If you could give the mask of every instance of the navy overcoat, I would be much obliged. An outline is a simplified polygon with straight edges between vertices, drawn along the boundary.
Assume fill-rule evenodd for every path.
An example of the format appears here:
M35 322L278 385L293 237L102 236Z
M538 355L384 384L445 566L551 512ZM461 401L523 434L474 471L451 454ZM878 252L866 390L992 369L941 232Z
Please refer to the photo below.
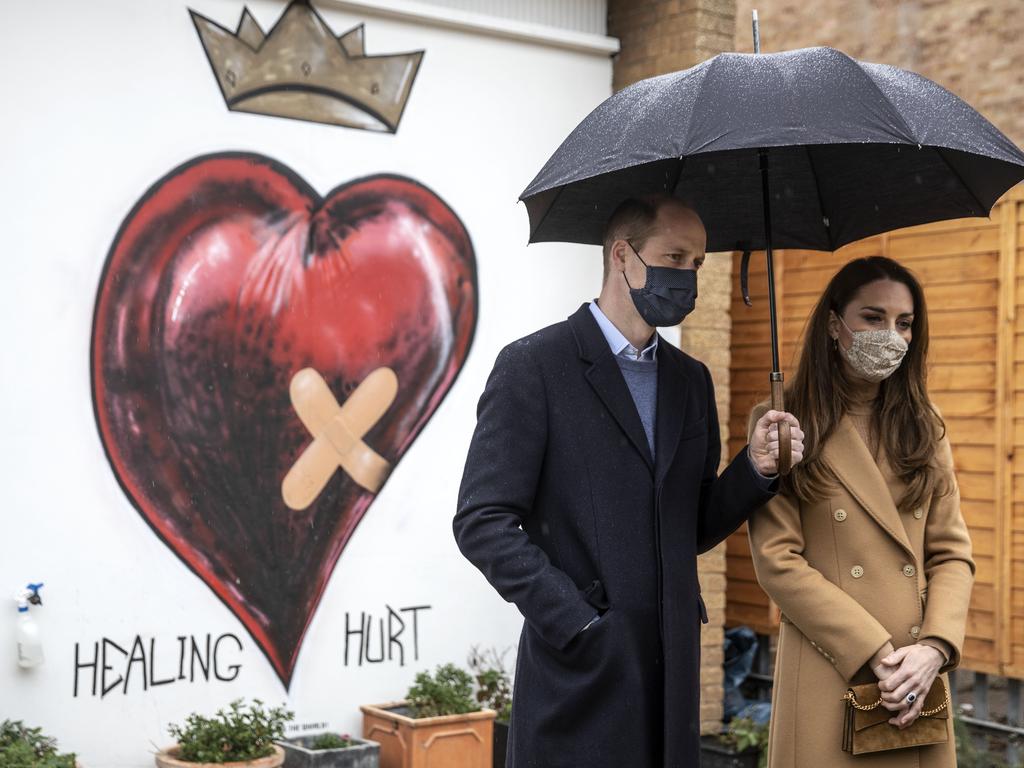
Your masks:
M772 497L776 486L756 473L744 449L719 477L720 435L713 386L706 366L662 340L657 347L658 387L654 461L636 407L608 344L586 304L568 319L508 345L499 355L479 403L478 421L467 459L454 524L458 545L505 600L515 603L525 617L517 658L508 759L509 768L642 768L660 766L695 768L699 761L700 627L707 620L697 575L697 555L715 546ZM581 634L580 630L599 612L603 618Z

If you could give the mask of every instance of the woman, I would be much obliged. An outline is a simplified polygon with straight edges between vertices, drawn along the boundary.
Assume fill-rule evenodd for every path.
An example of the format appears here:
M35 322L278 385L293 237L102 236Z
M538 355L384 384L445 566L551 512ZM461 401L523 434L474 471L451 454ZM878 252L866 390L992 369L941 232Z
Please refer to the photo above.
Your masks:
M809 319L798 371L785 397L805 432L805 459L784 479L780 494L751 518L748 528L758 581L782 612L776 667L768 768L916 767L938 768L957 765L951 719L948 743L855 756L841 751L845 705L842 699L849 684L879 683L892 726L905 729L916 720L933 681L959 664L974 571L969 535L962 516L945 425L928 398L926 386L927 312L922 288L910 272L889 258L875 257L851 261L833 277ZM751 429L768 406L755 407Z

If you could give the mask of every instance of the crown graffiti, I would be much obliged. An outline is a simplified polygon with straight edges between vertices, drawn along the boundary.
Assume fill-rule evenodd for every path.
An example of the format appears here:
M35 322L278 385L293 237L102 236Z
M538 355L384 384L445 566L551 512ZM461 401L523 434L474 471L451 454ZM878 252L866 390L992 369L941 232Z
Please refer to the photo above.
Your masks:
M268 34L264 33L248 9L244 8L235 33L194 11L189 11L229 110L291 118L369 130L396 132L423 56L424 51L369 56L365 53L363 24L337 37L308 0L292 0Z

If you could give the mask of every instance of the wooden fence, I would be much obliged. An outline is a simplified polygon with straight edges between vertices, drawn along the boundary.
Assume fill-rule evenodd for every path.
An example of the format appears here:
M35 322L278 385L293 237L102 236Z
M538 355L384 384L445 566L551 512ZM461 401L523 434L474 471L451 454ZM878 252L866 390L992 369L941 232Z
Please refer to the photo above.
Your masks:
M784 251L777 255L776 291L781 309L780 336L782 365L788 376L794 375L800 338L811 309L832 275L849 259L876 254L892 257L912 269L924 286L930 314L931 338L929 390L946 420L961 490L963 512L970 529L978 568L964 647L964 666L980 672L1024 678L1024 184L1002 198L988 219L967 219L908 228L854 243L836 252ZM766 284L763 254L754 254L751 265L751 294L755 307L747 308L735 289L732 304L730 454L746 442L747 418L753 405L767 397L770 362ZM726 625L746 624L765 634L777 629L778 612L756 583L745 529L728 539Z

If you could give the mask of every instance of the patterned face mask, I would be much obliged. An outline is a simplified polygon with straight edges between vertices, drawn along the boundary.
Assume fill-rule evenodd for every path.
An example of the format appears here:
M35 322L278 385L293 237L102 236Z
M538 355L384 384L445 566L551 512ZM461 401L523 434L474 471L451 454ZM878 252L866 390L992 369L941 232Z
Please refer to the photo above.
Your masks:
M633 288L623 272L634 305L643 320L652 327L665 327L678 325L689 314L693 311L698 293L696 271L692 269L681 269L666 267L652 267L647 265L632 244L627 240L630 247L646 269L646 282L643 288Z
M896 330L875 330L853 331L840 316L840 320L851 333L854 340L848 349L839 345L846 359L854 370L863 378L871 382L879 382L891 376L900 366L909 348L907 341Z

